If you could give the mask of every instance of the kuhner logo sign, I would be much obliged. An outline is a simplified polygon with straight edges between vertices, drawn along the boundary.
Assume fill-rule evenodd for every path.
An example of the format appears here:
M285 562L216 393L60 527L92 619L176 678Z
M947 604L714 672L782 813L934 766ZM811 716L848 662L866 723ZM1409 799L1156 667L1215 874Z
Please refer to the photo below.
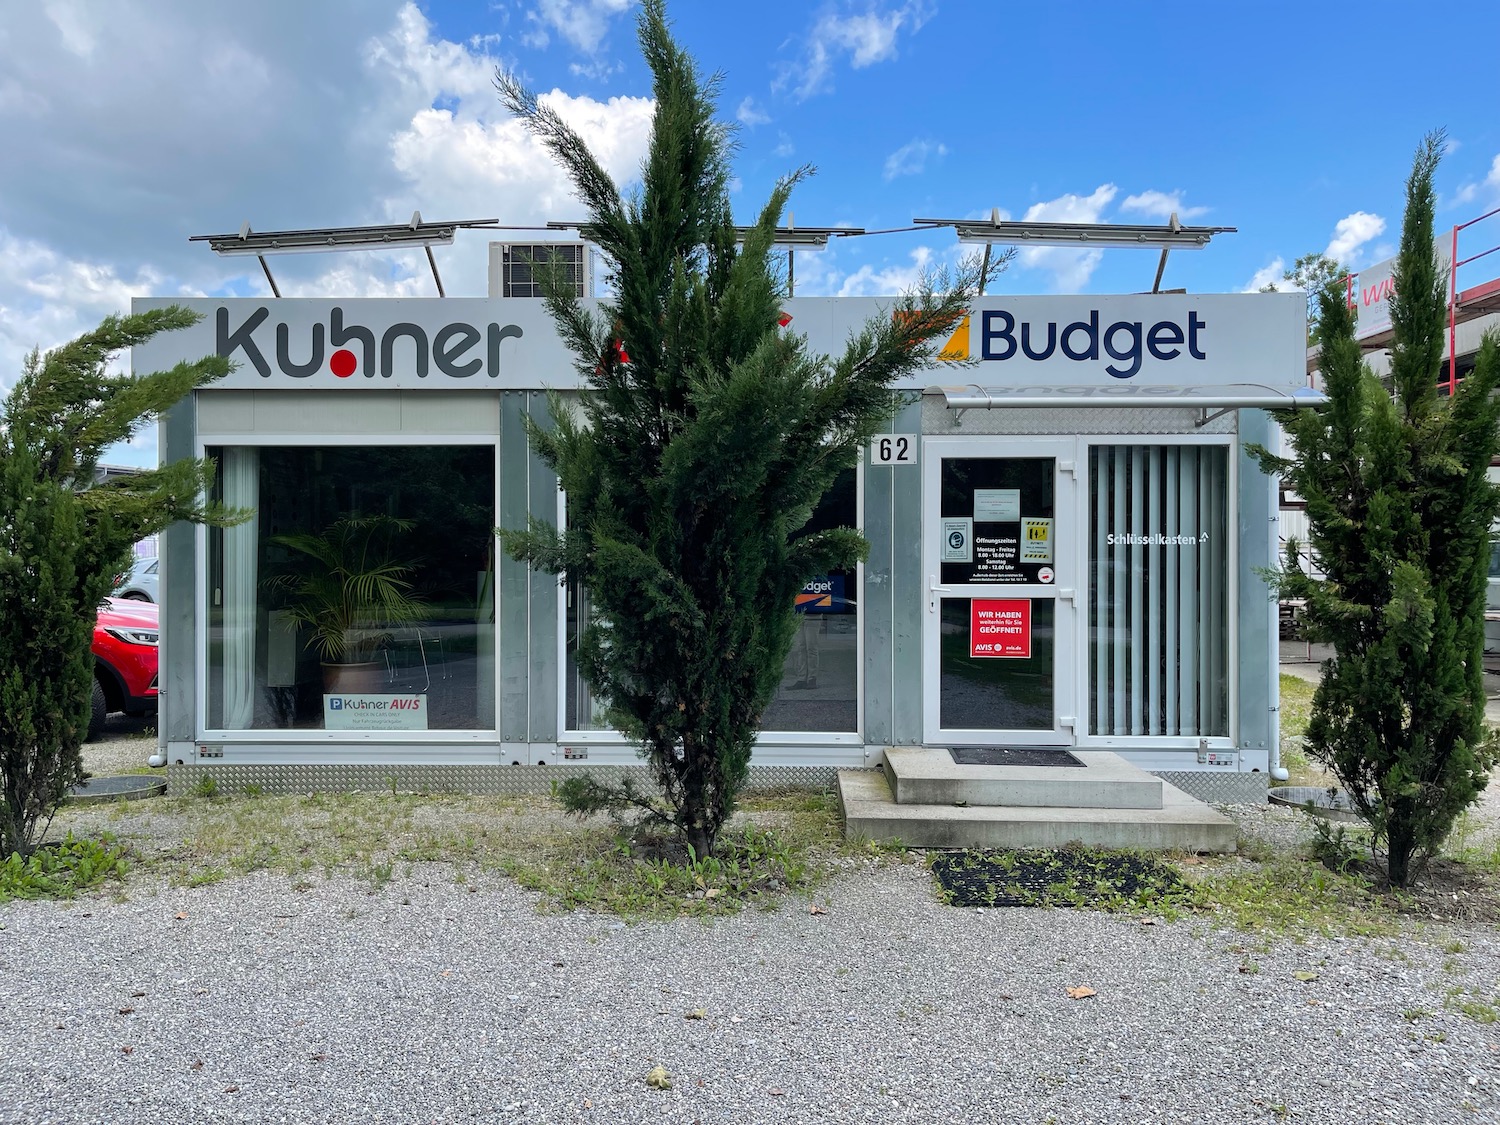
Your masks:
M232 361L235 370L212 387L233 390L520 389L566 382L573 366L541 301L502 301L468 298L235 299L171 301L156 298L136 300L136 310L182 303L203 316L194 327L155 338L136 350L132 360L137 370L166 369L180 361L214 353Z
M214 351L221 356L249 364L261 378L272 378L272 361L279 373L295 380L310 380L326 373L343 381L357 373L386 380L395 377L400 347L402 368L423 381L435 374L454 380L467 380L478 375L499 379L499 345L508 339L522 339L527 333L517 324L487 323L483 330L462 321L450 321L434 333L414 321L396 321L377 330L346 319L342 305L330 308L326 336L321 321L297 327L296 334L303 337L293 345L294 328L284 320L272 321L272 310L262 305L238 315L221 304L214 314ZM267 335L276 340L274 347L262 347Z
M464 321L449 321L432 333L415 321L395 321L377 330L345 318L345 309L337 304L329 309L327 325L318 321L297 331L304 337L293 344L294 329L286 321L272 320L270 307L262 305L237 315L224 305L215 310L216 352L220 356L248 363L263 378L272 378L272 362L281 374L294 379L309 379L325 373L341 379L360 373L367 378L391 379L396 374L398 346L404 345L403 365L420 380L435 374L456 380L483 375L496 379L500 374L502 341L525 337L520 325L489 322L483 330ZM266 336L274 338L274 347L262 346Z

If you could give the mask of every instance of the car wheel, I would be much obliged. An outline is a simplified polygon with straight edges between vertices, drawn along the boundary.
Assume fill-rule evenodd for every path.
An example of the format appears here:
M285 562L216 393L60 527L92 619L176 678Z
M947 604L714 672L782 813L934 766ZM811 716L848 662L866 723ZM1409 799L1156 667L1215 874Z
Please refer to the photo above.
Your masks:
M91 701L91 709L90 720L85 740L89 742L97 741L102 735L107 716L107 702L102 685L96 677L93 682Z
M151 599L144 593L137 591L131 591L122 595L125 600L132 600L144 602L150 602Z

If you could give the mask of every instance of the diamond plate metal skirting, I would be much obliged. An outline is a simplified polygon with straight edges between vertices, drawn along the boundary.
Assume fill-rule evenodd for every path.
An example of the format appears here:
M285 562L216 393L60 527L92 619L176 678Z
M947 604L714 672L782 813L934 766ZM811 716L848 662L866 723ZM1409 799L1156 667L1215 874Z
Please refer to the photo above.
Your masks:
M1236 432L1236 413L1231 411L1199 427L1197 409L1133 406L949 410L940 395L926 395L922 407L922 432L929 436L1003 435L1012 436L1036 435L1143 434L1219 434Z
M209 781L220 794L244 793L248 789L270 795L360 791L482 794L486 795L546 795L554 782L585 773L613 781L629 775L642 785L651 784L645 767L640 766L388 765L342 764L226 765L173 764L166 767L168 796L191 796ZM832 788L836 780L837 766L770 766L751 768L747 789L799 788L814 789Z
M1151 771L1157 777L1193 797L1212 804L1242 804L1263 805L1267 803L1268 775L1261 773L1219 773L1204 771Z

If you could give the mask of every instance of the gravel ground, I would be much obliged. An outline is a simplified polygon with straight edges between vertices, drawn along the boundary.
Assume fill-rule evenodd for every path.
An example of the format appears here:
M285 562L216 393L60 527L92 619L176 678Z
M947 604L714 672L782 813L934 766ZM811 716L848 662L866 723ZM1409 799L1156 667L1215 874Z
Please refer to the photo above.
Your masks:
M269 872L190 889L134 876L126 897L0 904L0 1123L631 1121L706 1122L863 1121L1500 1123L1500 1023L1500 936L1492 926L1413 924L1402 938L1276 940L1216 930L1195 919L1169 924L1069 910L962 910L939 904L923 867L850 863L852 868L817 895L818 914L803 897L728 919L628 925L592 914L538 915L533 896L501 877L456 878L449 865L419 865L378 889L342 875L301 890ZM1234 807L1246 836L1280 850L1308 837L1306 817L1288 809ZM107 774L114 753L133 767L138 745L90 747L89 768ZM672 1075L672 1090L649 1089L644 1076L658 1063ZM1500 785L1479 812L1487 832L1500 817ZM1083 984L1098 994L1075 1001L1065 990Z
M378 889L339 877L298 893L285 878L264 873L194 889L136 882L127 898L1 906L0 1122L900 1121L1149 1122L1443 1122L1500 1120L1500 1029L1444 1006L1454 988L1494 1000L1500 945L1493 928L1427 928L1405 939L1262 942L1188 921L1166 924L1067 910L958 910L937 903L928 875L915 864L853 869L818 896L819 914L802 899L721 921L626 925L591 914L537 915L531 896L500 877L456 882L450 867L426 864ZM671 1073L673 1090L649 1089L643 1078L658 1063ZM1098 995L1069 1000L1065 989L1082 984Z

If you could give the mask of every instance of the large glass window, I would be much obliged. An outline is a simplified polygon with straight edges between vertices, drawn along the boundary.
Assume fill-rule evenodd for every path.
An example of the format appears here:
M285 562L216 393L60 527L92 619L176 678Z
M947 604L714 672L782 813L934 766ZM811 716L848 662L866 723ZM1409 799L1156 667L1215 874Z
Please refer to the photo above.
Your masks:
M1116 446L1092 446L1089 455L1090 519L1089 578L1091 698L1089 731L1095 735L1224 736L1228 735L1228 449L1224 446Z
M858 719L858 632L857 571L851 568L813 577L797 597L798 629L779 686L762 719L762 730L797 732L856 732ZM577 656L582 627L589 619L588 596L575 581L567 584L566 627L566 728L583 731L606 730L603 702L592 695L579 670ZM852 469L841 473L806 525L804 534L833 528L858 526L856 473Z
M490 730L495 729L494 518L495 453L492 446L218 447L207 452L218 463L218 499L254 513L243 525L209 532L208 589L208 727L226 730L324 729L337 731Z
M858 631L857 570L849 568L815 576L797 596L798 630L784 667L781 684L762 718L762 729L793 732L856 732L858 719ZM858 526L857 484L855 470L842 471L805 526L804 534L836 528Z

